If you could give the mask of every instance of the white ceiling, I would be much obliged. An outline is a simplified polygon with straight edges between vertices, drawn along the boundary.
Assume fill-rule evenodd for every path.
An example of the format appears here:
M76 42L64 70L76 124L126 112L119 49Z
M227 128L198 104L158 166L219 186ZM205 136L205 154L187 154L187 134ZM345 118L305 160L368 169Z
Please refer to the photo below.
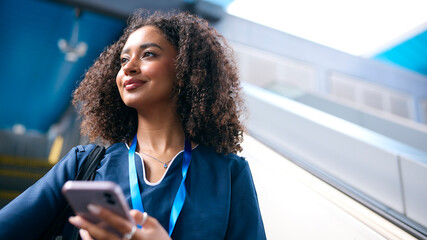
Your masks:
M366 56L371 56L390 47L398 44L410 38L427 29L427 0L321 0L234 0L227 8L227 13L271 27L305 39L355 55Z

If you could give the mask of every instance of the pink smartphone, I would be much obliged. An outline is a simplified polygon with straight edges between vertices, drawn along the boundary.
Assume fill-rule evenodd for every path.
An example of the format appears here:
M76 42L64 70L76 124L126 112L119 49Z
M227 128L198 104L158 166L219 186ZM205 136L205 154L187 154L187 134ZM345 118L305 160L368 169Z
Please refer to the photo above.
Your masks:
M103 207L128 220L133 222L133 218L129 214L129 207L127 202L119 185L110 181L67 181L62 188L62 192L76 214L86 219L91 222L96 224L111 232L117 234L120 238L123 235L116 230L107 223L98 218L97 216L92 214L87 208L89 204L94 204Z

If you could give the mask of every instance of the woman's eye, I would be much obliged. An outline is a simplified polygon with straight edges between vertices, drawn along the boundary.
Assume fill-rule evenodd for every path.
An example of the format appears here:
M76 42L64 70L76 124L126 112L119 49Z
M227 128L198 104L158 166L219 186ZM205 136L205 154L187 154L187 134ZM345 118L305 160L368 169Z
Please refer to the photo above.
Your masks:
M124 64L128 62L128 59L126 58L121 58L120 61L121 64Z
M142 57L144 58L147 57L152 57L156 56L156 54L152 52L146 51L148 52L144 52Z

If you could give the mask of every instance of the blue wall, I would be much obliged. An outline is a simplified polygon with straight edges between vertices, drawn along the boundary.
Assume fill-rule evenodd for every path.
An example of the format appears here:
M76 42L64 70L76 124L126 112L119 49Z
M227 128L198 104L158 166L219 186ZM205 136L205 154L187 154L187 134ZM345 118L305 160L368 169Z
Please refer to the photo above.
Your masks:
M380 60L394 65L399 65L427 76L427 30L418 35L398 45L375 56L374 55L374 59Z
M73 7L47 1L21 0L15 1L0 1L0 52L2 56L2 61L0 65L0 129L9 129L15 124L22 124L29 130L45 133L52 124L56 122L70 103L72 92L82 78L84 72L93 62L105 47L117 39L125 25L123 21L88 12L82 12L80 20L79 42L83 41L88 44L87 54L76 62L65 61L65 56L58 47L58 39L70 40L75 14Z

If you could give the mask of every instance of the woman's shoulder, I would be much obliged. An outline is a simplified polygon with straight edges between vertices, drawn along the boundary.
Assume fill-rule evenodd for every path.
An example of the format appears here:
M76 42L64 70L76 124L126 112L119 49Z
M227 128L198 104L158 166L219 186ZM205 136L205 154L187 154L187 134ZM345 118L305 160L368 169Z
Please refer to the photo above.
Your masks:
M225 154L223 153L218 153L211 147L206 146L201 144L199 144L194 148L193 149L195 150L210 157L221 159L228 161L232 161L243 162L245 161L245 157L237 155L238 154L232 153Z
M233 172L239 172L245 168L248 164L245 157L237 155L238 154L232 153L224 154L215 152L213 148L207 147L202 145L198 145L196 149L197 149L197 153L202 156L205 160L215 164L225 165Z
M126 151L126 145L123 143L116 143L111 145L107 147L103 145L99 145L94 143L88 143L90 144L86 144L78 145L70 149L68 153L63 157L62 158L60 162L67 162L71 161L73 162L77 161L77 165L79 169L82 163L90 154L94 149L98 146L106 148L105 155L112 155L116 154L120 152Z
M93 144L79 145L75 146L71 151L75 151L77 153L89 153L98 145L91 143Z
M74 147L70 150L68 154L77 153L75 154L85 155L89 154L94 150L96 146L100 146L106 148L106 154L109 153L113 153L126 150L126 144L121 142L117 143L115 143L111 145L107 146L99 144L91 143L83 145L78 145ZM80 157L78 156L77 156L78 158Z

